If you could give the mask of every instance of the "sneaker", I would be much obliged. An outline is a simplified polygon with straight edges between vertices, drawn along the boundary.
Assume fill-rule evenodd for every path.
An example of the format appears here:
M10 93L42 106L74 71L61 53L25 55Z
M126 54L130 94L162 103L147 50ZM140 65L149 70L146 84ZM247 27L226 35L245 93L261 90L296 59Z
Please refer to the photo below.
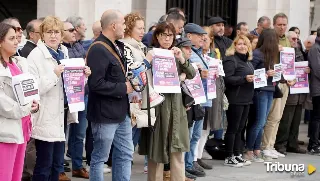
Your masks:
M263 156L272 158L273 159L278 159L278 155L275 155L274 152L273 154L271 150L263 150Z
M111 169L106 165L104 165L103 172L104 174L111 173ZM90 167L88 164L86 167L87 172L89 173L90 171Z
M242 166L247 166L251 165L251 161L249 161L245 159L242 158L242 154L238 155L240 156L235 156L235 159L239 162L237 163L241 163L244 165Z
M319 155L320 157L320 146L316 147L313 148L309 149L308 148L308 153L312 155Z
M148 166L144 166L144 174L147 174L148 172Z
M191 174L186 171L185 173L185 177L190 179L195 180L197 177L196 176Z
M276 150L271 150L271 153L275 155L276 155L281 158L285 158L285 154L281 153Z
M261 154L259 155L257 155L253 153L247 153L244 155L245 159L246 159L252 162L260 163L264 162L264 158L263 160Z
M89 172L84 168L77 170L73 170L72 173L72 177L80 178L89 179Z
M210 165L206 163L201 159L198 159L197 162L201 167L207 170L212 170L213 169L212 165Z
M238 162L235 158L236 157L227 157L225 160L224 166L225 164L225 166L238 167L242 167L243 165L243 164Z
M64 173L60 173L59 176L59 181L71 181L71 179L67 177L67 175L63 172Z
M185 171L197 177L205 177L206 175L204 171L200 170L198 169L200 168L196 168L195 165L193 167L189 169L190 168L186 168Z

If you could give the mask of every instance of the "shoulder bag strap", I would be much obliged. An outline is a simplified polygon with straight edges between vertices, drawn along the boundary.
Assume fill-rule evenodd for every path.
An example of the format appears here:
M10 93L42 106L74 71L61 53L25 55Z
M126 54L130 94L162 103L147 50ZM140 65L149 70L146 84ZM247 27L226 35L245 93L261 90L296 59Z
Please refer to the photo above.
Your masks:
M88 50L87 53L88 56L88 53L92 47L93 45L97 44L101 44L110 52L111 52L114 57L116 57L116 58L120 64L121 67L124 74L125 76L126 74L126 72L123 64L121 60L120 59L119 55L107 44L101 41L97 41L92 44L91 45Z

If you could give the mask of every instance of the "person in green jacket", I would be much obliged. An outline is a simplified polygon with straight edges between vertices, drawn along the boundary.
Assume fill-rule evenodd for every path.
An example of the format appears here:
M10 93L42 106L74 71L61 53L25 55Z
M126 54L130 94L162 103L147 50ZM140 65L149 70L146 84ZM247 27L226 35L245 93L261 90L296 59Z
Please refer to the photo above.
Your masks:
M148 181L163 181L163 164L170 162L171 176L171 180L184 180L185 176L183 153L189 151L189 146L190 142L189 137L188 124L186 110L182 103L182 93L168 93L164 94L165 98L164 102L160 105L156 107L156 121L154 127L154 131L152 131L148 128L142 128L141 133L139 150L139 154L148 156ZM179 48L173 46L175 39L175 31L174 26L170 23L164 22L157 25L153 35L153 44L155 48L170 49L173 51L176 59L178 74L186 73L186 79L192 79L195 75L195 71L193 67L189 62L190 61L184 59L183 54ZM152 50L147 53L146 59L151 63L153 54Z

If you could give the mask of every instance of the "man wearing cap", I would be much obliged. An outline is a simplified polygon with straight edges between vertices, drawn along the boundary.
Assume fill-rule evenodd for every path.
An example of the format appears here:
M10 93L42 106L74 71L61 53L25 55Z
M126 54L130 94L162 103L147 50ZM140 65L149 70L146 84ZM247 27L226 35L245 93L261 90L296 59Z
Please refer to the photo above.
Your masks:
M231 46L232 42L232 40L224 36L225 28L226 21L224 20L220 17L211 17L208 22L208 26L210 26L213 32L214 38L215 47L218 48L221 54L221 59L224 59L226 50Z
M200 26L193 23L188 23L184 28L185 32L185 36L190 40L193 45L192 48L192 53L190 59L190 63L197 63L202 71L201 72L201 77L205 92L207 95L207 80L205 74L208 69L208 65L205 60L202 54L202 48L204 45L204 34L208 34ZM199 177L204 177L205 175L204 169L197 163L197 157L196 152L197 148L197 144L201 136L202 131L203 127L203 123L204 119L203 118L199 120L193 120L194 122L189 130L190 134L190 151L185 155L186 172ZM206 107L211 107L212 103L212 100L208 100L200 106L204 109ZM195 111L194 105L189 111Z

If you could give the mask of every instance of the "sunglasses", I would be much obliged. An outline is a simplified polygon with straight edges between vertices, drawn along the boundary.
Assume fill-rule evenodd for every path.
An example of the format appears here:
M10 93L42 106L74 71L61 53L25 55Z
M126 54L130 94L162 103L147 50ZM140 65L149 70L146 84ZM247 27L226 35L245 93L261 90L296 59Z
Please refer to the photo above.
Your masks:
M64 30L64 31L68 31L68 32L72 33L77 30L75 28L71 28L71 29Z
M21 32L19 31L23 31L24 30L20 27L15 27L15 30Z
M296 38L292 38L293 41L297 41L299 39Z

